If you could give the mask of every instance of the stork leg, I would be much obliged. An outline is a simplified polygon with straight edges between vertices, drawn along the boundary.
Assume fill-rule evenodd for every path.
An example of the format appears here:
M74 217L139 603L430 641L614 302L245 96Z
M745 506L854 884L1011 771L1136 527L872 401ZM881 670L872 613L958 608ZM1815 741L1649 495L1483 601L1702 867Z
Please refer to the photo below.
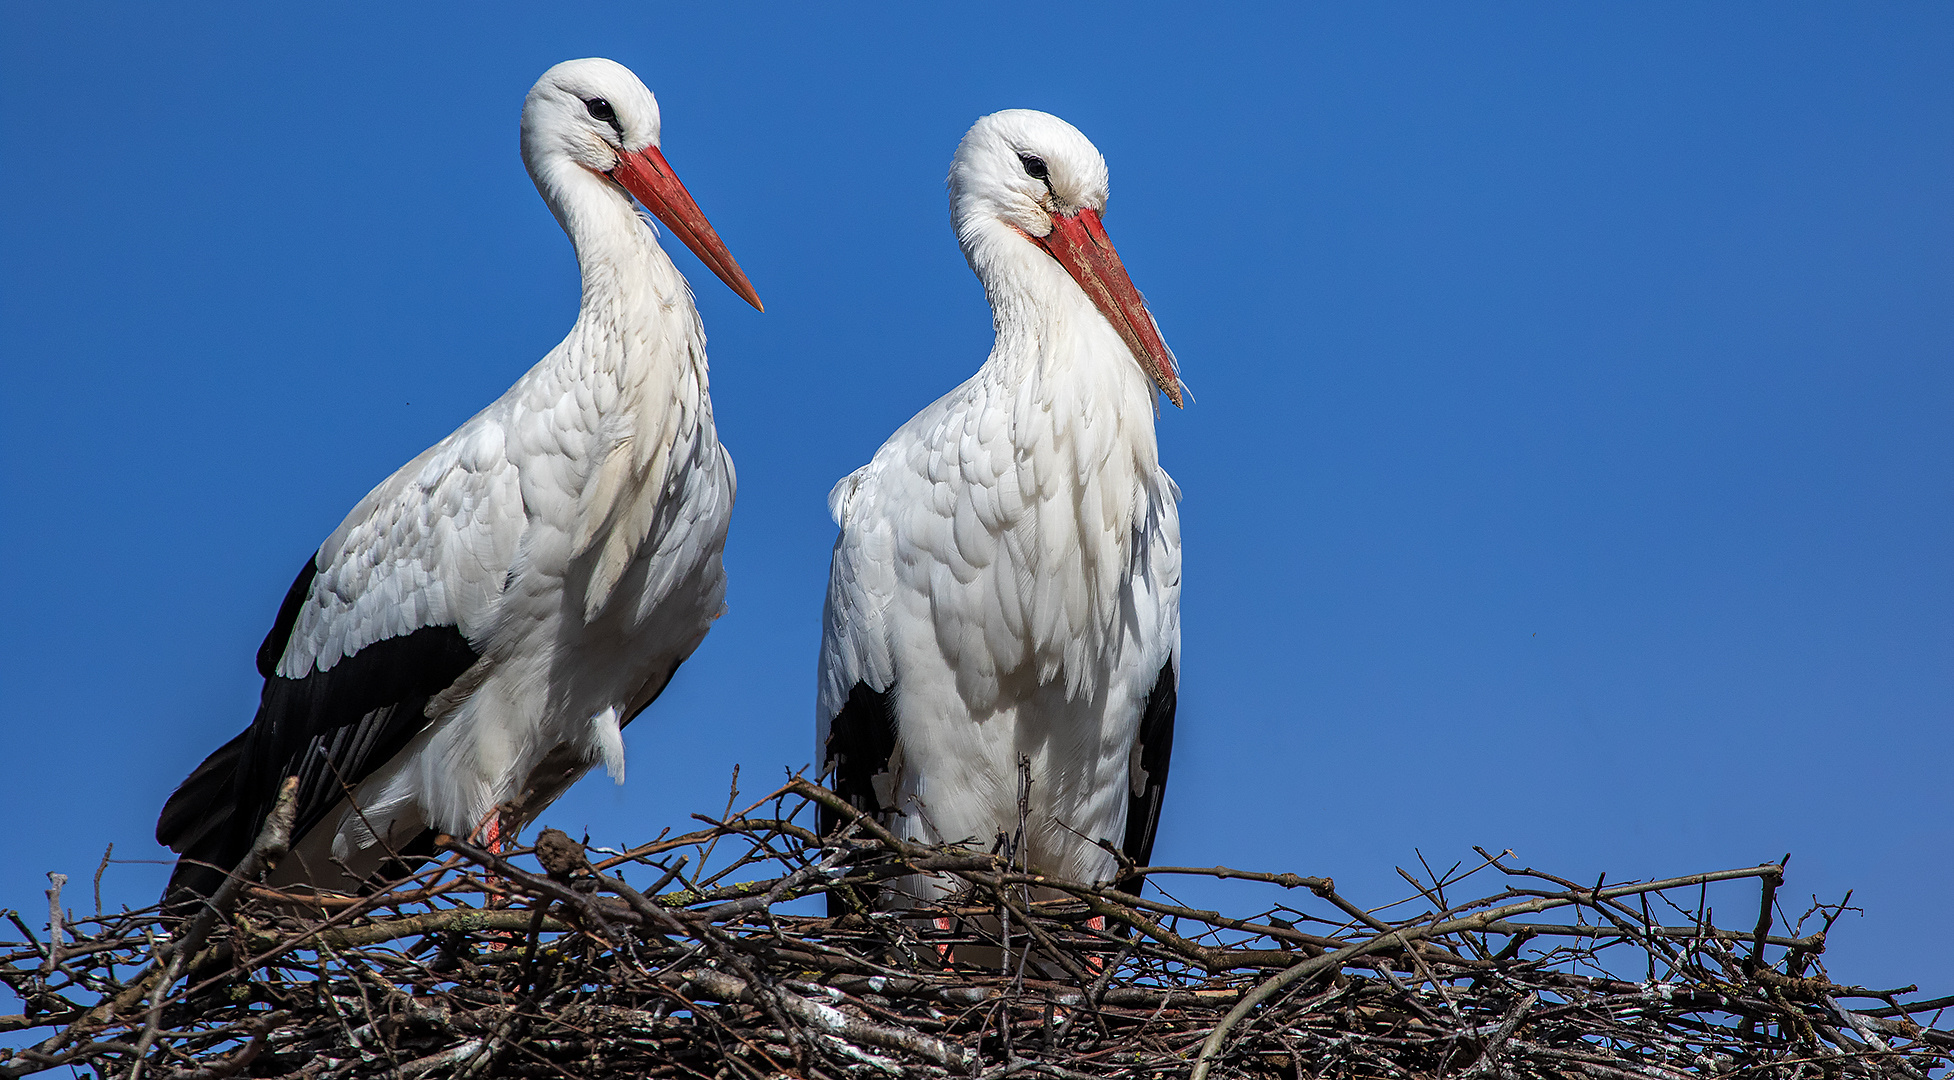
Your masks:
M1095 977L1103 973L1105 966L1105 958L1096 954L1086 957L1086 965L1088 969ZM1095 915L1086 920L1085 925L1088 929L1104 933L1106 927L1105 916Z
M941 962L947 966L953 963L954 946L947 942L937 943L935 948ZM937 930L947 933L953 929L953 920L947 916L939 916L932 919L932 923Z
M503 853L505 837L501 812L499 807L489 815L476 829L476 835L482 847L492 854L499 855ZM507 896L501 893L492 891L485 897L484 906L490 909L506 908L509 903ZM487 946L490 952L502 952L511 946L505 941L492 941ZM491 872L484 876L490 885L500 884L500 879Z

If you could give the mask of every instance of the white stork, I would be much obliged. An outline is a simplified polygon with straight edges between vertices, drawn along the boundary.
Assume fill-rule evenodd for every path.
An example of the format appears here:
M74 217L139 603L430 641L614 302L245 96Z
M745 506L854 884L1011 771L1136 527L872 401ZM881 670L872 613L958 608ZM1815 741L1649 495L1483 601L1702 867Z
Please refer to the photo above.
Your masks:
M294 848L275 880L345 888L430 851L432 835L521 826L599 761L621 782L625 766L621 728L658 695L724 608L722 552L735 492L735 470L714 429L703 330L689 287L632 203L634 196L756 309L758 296L660 152L660 108L633 72L605 58L557 64L530 89L521 116L521 154L534 183L574 245L583 280L580 312L567 337L495 402L373 489L303 566L256 658L265 685L252 726L211 755L174 793L158 818L157 840L181 853L167 895L208 895L247 852L285 776L300 778Z
M1179 490L1159 464L1155 433L1156 391L1181 404L1176 364L1100 224L1109 188L1104 158L1076 128L1042 111L1010 110L983 117L963 137L948 177L952 225L994 311L995 345L977 374L906 423L829 496L840 534L834 549L819 664L817 756L836 791L907 839L929 842L1013 838L1019 825L1020 758L1028 760L1029 803L1020 857L1044 872L1084 881L1113 881L1120 868L1098 841L1109 841L1138 866L1149 861L1168 770L1179 672ZM879 902L898 909L941 894L929 879L901 879Z

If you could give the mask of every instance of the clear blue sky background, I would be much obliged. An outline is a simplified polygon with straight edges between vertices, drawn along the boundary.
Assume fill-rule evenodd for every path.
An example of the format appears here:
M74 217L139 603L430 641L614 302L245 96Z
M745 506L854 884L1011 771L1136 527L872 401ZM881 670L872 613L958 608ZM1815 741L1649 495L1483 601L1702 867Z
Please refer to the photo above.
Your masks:
M5 528L0 530L0 716L9 771L0 789L0 904L33 910L46 868L87 876L105 845L147 859L154 813L178 779L253 713L253 653L298 565L370 486L491 400L562 336L577 302L573 257L517 160L517 112L528 85L556 60L606 54L638 70L663 103L667 153L769 303L756 315L680 250L710 331L716 407L743 482L730 546L731 610L662 700L629 731L630 784L583 783L544 820L613 843L721 806L734 762L755 791L811 758L813 664L830 541L824 495L905 418L973 371L989 348L989 315L948 229L942 179L957 139L978 114L1019 105L1057 112L1094 138L1113 170L1109 229L1179 355L1199 403L1161 417L1162 456L1185 490L1185 670L1173 777L1157 857L1322 873L1376 902L1404 893L1391 866L1502 847L1574 877L1665 875L1794 856L1788 899L1858 890L1830 957L1842 979L1954 991L1954 948L1901 930L1954 915L1954 486L1954 6L1921 4L1373 4L1302 8L718 5L702 16L659 5L114 6L8 4L1 34ZM163 868L132 865L109 875L110 900L152 898Z

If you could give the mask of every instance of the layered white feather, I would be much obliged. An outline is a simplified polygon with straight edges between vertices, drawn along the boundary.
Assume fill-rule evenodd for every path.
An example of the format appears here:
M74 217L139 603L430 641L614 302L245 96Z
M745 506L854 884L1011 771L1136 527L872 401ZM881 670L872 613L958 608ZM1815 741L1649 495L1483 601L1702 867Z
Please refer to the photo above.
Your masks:
M1138 726L1151 688L1170 658L1178 671L1180 556L1177 488L1159 465L1154 428L1155 388L1110 324L1052 258L1025 240L1025 228L1003 227L983 170L1000 168L996 146L1029 125L1044 145L1072 152L1082 190L1104 202L1104 163L1076 131L1043 114L1000 114L979 123L960 149L951 188L958 235L992 302L998 340L978 374L913 418L831 493L830 508L841 531L832 559L819 673L816 752L824 754L832 724L857 683L896 695L898 753L877 783L895 797L897 831L915 839L988 841L1015 825L1019 755L1029 758L1032 778L1030 856L1035 866L1089 880L1111 876L1112 858L1085 838L1119 840L1124 827Z
M318 553L318 585L300 614L277 671L293 679L420 626L456 625L481 659L428 707L429 723L404 750L362 781L337 817L308 835L287 875L317 877L331 859L364 871L383 851L428 827L464 834L529 785L553 786L542 802L597 762L622 781L625 755L619 726L656 694L722 611L725 583L721 557L736 486L732 463L714 433L703 330L689 289L623 191L575 155L599 152L562 134L574 126L551 117L582 112L583 98L602 95L639 119L638 144L657 141L656 103L628 71L607 61L574 61L543 76L525 109L523 150L533 178L575 244L584 286L577 322L563 341L494 403L385 481L357 505Z

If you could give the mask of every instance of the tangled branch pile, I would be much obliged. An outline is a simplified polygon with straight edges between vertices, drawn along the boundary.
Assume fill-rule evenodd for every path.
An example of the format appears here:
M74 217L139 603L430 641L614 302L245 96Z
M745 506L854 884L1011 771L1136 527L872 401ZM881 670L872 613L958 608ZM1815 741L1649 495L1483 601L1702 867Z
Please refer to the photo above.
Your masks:
M1246 902L1238 917L1031 874L1000 852L908 844L859 819L840 840L823 841L806 827L814 801L854 816L826 790L797 780L741 813L619 853L596 852L555 831L505 858L462 841L445 841L445 857L383 895L301 898L252 886L226 891L193 927L166 923L155 909L68 919L55 895L46 932L11 917L24 940L1 946L0 976L25 1003L23 1015L0 1018L17 1045L0 1064L9 1077L65 1065L124 1080L242 1076L456 1078L499 1076L1044 1076L1413 1077L1671 1080L1681 1076L1933 1078L1954 1061L1954 1032L1914 1022L1954 1001L1901 1002L1914 988L1878 992L1831 982L1818 960L1839 905L1817 906L1788 925L1776 902L1781 864L1637 883L1580 885L1488 855L1478 868L1411 875L1412 900L1369 912L1322 879L1211 868L1150 867L1151 881L1170 896L1187 874L1227 880ZM899 917L859 909L877 883L920 870L950 876L964 888L948 904ZM1742 929L1713 926L1710 897L1752 880ZM814 916L804 898L836 891L858 910L836 919ZM1457 896L1467 877L1504 886L1472 900ZM275 814L257 854L275 856L282 842Z

